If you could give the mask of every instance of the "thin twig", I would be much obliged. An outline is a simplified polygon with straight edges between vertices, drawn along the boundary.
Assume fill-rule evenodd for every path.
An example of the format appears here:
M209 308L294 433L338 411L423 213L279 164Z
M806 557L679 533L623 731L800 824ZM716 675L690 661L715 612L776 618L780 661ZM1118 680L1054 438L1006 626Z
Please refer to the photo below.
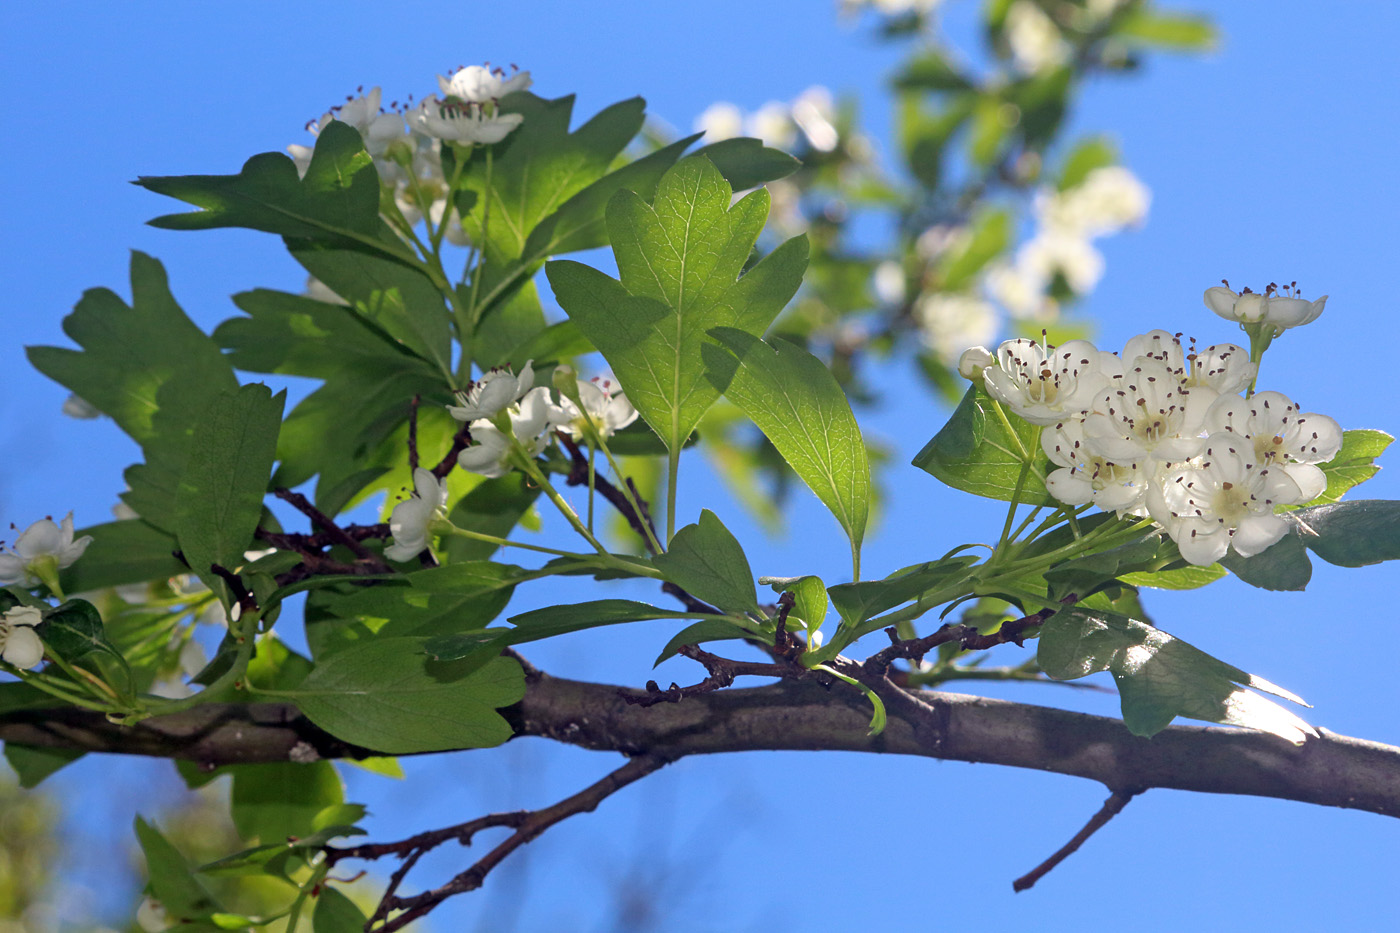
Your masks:
M327 859L333 864L347 858L373 859L392 854L405 858L405 864L393 873L389 888L364 929L378 933L392 933L421 917L452 896L478 889L491 871L515 850L535 839L546 830L573 815L593 811L605 799L624 787L662 768L674 758L669 755L653 753L635 757L587 788L549 807L538 810L492 814L452 827L425 833L397 843L359 846L341 849L326 847ZM410 867L425 853L447 841L456 840L467 846L477 832L494 827L512 828L514 832L471 866L440 887L411 897L400 897L395 893ZM403 911L390 919L389 913Z
M884 629L893 644L868 658L861 666L864 674L882 677L895 660L906 659L918 662L930 651L944 643L957 642L963 650L983 650L1010 642L1022 646L1027 630L1040 626L1057 611L1050 608L1044 608L1039 611L1018 619L1004 621L995 633L983 634L974 627L959 623L947 623L930 635L922 638L905 640L900 639L896 627ZM1071 594L1060 600L1062 605L1071 605L1079 599L1077 595Z
M468 423L463 423L454 435L449 449L443 458L431 471L434 476L440 480L446 477L456 463L459 454L471 444L472 439Z
M1143 792L1144 788L1132 788L1123 790L1114 790L1098 812L1087 822L1083 828L1062 847L1034 869L1013 882L1013 891L1018 892L1030 889L1041 878L1079 848L1083 843L1121 811L1134 796Z
M305 515L315 524L321 527L334 543L344 546L361 559L376 564L383 570L389 569L380 559L337 525L334 520L325 515L301 494L282 487L274 489L274 494L290 504Z
M668 689L661 689L655 681L647 681L644 693L620 689L617 694L629 705L648 707L665 702L676 703L686 698L716 691L729 686L740 676L754 676L786 678L822 677L792 660L783 660L776 663L741 661L725 658L703 650L696 645L684 645L679 648L677 653L705 665L708 676L698 683L683 687L673 682Z

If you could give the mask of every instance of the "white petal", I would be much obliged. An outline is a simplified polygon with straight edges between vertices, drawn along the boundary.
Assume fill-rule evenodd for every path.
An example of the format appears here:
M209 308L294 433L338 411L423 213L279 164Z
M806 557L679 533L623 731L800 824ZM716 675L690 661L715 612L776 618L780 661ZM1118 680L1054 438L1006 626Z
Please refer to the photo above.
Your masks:
M1218 561L1226 554L1231 542L1230 536L1224 527L1192 519L1180 522L1176 529L1169 529L1183 558L1195 566L1207 566Z
M1062 468L1051 472L1047 477L1045 483L1048 492L1058 500L1071 505L1082 505L1093 501L1093 489L1090 482L1068 468Z
M1296 502L1289 502L1284 504L1297 504L1310 502L1325 492L1327 485L1327 478L1321 469L1311 464L1297 463L1288 463L1273 466L1270 470L1281 470L1297 485L1298 491Z
M36 667L42 660L44 651L42 641L30 626L18 626L10 630L0 655L7 662L21 669L26 670Z
M1207 307L1219 316L1229 319L1235 319L1233 311L1238 295L1230 289L1220 286L1216 286L1206 290L1204 294L1204 300Z
M1231 541L1236 552L1242 557L1250 557L1260 553L1283 538L1289 532L1289 523L1281 517L1273 514L1256 513L1242 519Z

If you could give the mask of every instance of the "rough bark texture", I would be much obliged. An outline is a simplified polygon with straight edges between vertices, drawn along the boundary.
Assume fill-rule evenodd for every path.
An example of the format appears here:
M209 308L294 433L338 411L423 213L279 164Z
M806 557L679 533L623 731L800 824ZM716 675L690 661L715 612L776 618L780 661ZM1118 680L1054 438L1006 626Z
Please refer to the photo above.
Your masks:
M785 682L755 688L727 690L648 707L626 704L615 686L567 680L532 671L524 700L503 711L519 735L540 736L589 749L676 758L689 755L758 750L838 750L910 755L1012 766L1090 778L1113 790L1135 792L1155 787L1279 798L1400 816L1400 748L1327 733L1298 747L1270 735L1231 729L1173 726L1149 739L1133 736L1119 720L1011 702L941 692L907 693L887 683L881 691L890 713L884 734L867 736L869 705L854 691L824 689L813 683ZM0 740L21 744L188 759L210 768L223 764L367 756L375 751L346 744L325 733L286 704L212 704L122 727L79 709L17 710L0 715Z

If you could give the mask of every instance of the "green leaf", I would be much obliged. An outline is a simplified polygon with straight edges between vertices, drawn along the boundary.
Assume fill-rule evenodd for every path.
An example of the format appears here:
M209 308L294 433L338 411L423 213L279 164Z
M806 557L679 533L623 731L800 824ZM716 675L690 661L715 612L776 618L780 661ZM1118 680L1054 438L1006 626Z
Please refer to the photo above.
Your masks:
M989 262L1005 251L1010 243L1013 230L1012 219L1009 213L1003 210L988 210L974 218L968 237L962 246L949 252L940 258L937 269L943 291L957 291L968 287Z
M1151 572L1140 572L1124 574L1119 577L1122 582L1137 587L1146 587L1173 590L1186 590L1199 588L1227 576L1227 571L1219 564L1212 564L1208 566L1196 566L1190 565Z
M604 215L607 203L618 190L625 189L635 192L646 200L650 200L661 177L700 134L695 134L648 154L605 175L572 196L553 213L540 222L531 232L520 261L532 265L549 256L604 246L608 243Z
M89 289L63 323L64 332L84 349L80 351L55 347L29 347L26 355L38 370L73 391L112 418L120 428L145 448L149 459L159 459L176 450L182 456L189 429L215 397L238 386L231 367L214 342L194 325L171 296L164 267L149 255L133 251L130 261L132 300L129 307L113 292L106 289ZM155 422L158 411L167 416L161 424Z
M337 248L321 242L290 248L290 253L308 272L346 300L352 308L406 350L431 364L438 373L451 374L452 351L449 314L442 293L424 273L396 260L358 250Z
M241 564L262 514L262 504L272 470L286 390L274 396L266 386L255 383L221 395L196 424L192 442L197 455L189 457L176 493L177 539L189 567L217 594L225 585L210 569L214 563L230 570Z
M343 787L333 764L327 760L302 764L287 762L237 765L226 769L232 775L231 810L234 824L241 837L249 841L256 839L265 844L284 843L291 837L307 836L316 831L316 817L323 809L344 803Z
M789 578L762 577L759 582L770 585L777 593L790 592L794 595L793 607L789 614L789 623L794 619L801 620L809 630L819 629L825 620L828 611L829 601L827 589L821 578L811 575ZM797 627L789 624L789 629Z
M373 620L381 624L375 629L381 637L427 637L483 628L501 612L511 597L516 582L523 573L520 567L481 560L456 563L405 574L404 580L408 585L382 585L324 596L322 604L326 610L342 618Z
M165 908L172 920L196 920L206 918L221 908L208 890L194 877L187 862L153 825L138 816L135 820L135 831L144 854L153 895Z
M93 539L84 552L83 558L62 572L60 579L65 592L87 592L120 585L167 579L187 571L187 567L172 554L178 547L174 538L140 520L122 520L81 529L76 535L91 535Z
M149 222L156 227L188 230L241 227L297 238L328 240L353 240L392 255L409 256L406 247L395 246L397 239L381 239L383 224L379 215L380 179L356 129L335 120L320 132L305 178L299 178L294 160L281 153L263 153L248 160L238 175L145 176L135 182L149 190L193 204L202 210L158 217Z
M1057 504L1045 489L1044 478L1050 465L1040 448L1040 427L1028 423L1011 413L1006 413L1004 423L995 403L978 386L972 385L946 424L916 455L911 463L952 487L981 496L1006 501L1011 500L1024 464L1028 459L1031 464L1019 497L1021 504L1052 505Z
M338 890L328 885L322 885L316 903L312 916L312 925L313 933L342 933L364 929L367 918L356 904Z
M48 776L84 755L84 751L72 749L40 747L18 744L12 741L4 742L3 752L7 761L19 777L21 787L28 789L36 787Z
M1167 726L1177 716L1250 728L1275 734L1297 744L1316 732L1304 721L1277 704L1243 688L1263 690L1306 706L1301 699L1269 682L1227 664L1154 627L1114 613L1091 612L1076 606L1056 612L1042 627L1037 658L1042 671L1056 680L1074 679L1107 669L1112 673L1120 691L1124 721L1132 733L1149 737Z
M519 348L527 345L546 329L546 320L533 279L527 279L494 304L487 314L483 316L477 327L473 344L473 357L481 370L508 364L517 354ZM464 283L457 288L463 306L470 304L470 287ZM533 360L534 356L527 356L522 362Z
M725 611L759 613L752 571L740 544L713 512L703 509L699 522L678 530L666 552L655 556L651 562L666 578L691 594Z
M955 67L938 48L928 48L908 60L894 79L894 86L899 89L920 89L942 91L964 90L972 86L970 81Z
M287 417L279 434L277 456L280 462L272 482L293 489L319 473L314 500L318 507L332 515L378 489L397 491L413 485L407 459L407 424L411 401L415 394L446 403L449 399L441 376L424 375L421 366L346 369L300 402ZM432 463L446 452L459 425L437 404L423 404L418 411L418 445L423 462Z
M691 156L701 156L709 160L735 191L741 191L789 176L801 168L801 162L781 150L764 146L761 140L747 137L734 137L705 146L695 151Z
M1083 598L1113 583L1122 575L1134 572L1148 571L1180 560L1174 544L1156 533L1148 532L1124 544L1107 550L1090 553L1058 564L1042 575L1049 585L1049 597L1055 601L1070 594Z
M768 194L757 190L730 208L731 190L708 159L693 157L681 161L660 180L654 206L630 191L618 191L607 208L607 223L621 275L621 282L577 262L555 261L545 267L557 299L581 331L604 356L642 416L673 452L678 451L719 393L704 377L700 347L710 339L705 334L716 326L732 326L756 335L765 330L798 287L806 261L806 238L790 239L738 279L767 216Z
M474 243L483 245L488 261L500 267L521 256L532 231L568 200L604 175L618 154L643 126L645 103L641 98L632 98L604 109L571 134L568 129L574 101L572 96L547 101L528 93L515 93L500 102L502 113L519 113L525 118L519 127L491 150L490 190L486 190L486 171L474 152L472 168L465 177L465 187L480 196L480 206L462 219L463 228ZM489 216L488 226L483 237L482 220Z
M439 374L428 362L410 351L365 315L346 305L322 302L299 295L265 289L258 289L233 295L233 302L250 317L227 319L215 329L213 337L226 351L234 366L244 371L287 374L329 379L346 370L416 368L432 379Z
M1303 509L1288 514L1296 523L1295 535L1300 542L1324 560L1339 566L1358 567L1400 558L1400 500L1353 500ZM1263 553L1268 554L1280 545L1276 545Z
M510 636L510 644L517 644L607 625L659 619L694 619L698 613L662 609L645 603L622 599L604 599L573 604L549 607L531 611L510 617L508 621L515 627Z
M83 657L95 651L101 651L119 659L121 655L107 639L100 614L92 604L82 599L70 599L53 610L35 629L48 648L66 660L72 661Z
M834 585L828 588L830 599L845 625L861 628L860 624L903 603L945 586L960 577L966 569L975 563L977 559L966 555L911 566L895 572L884 579Z
M517 372L526 362L534 361L541 366L567 362L586 353L595 352L595 348L583 336L572 321L564 320L547 326L511 351L504 363Z
M277 690L293 689L299 685L314 667L309 659L289 648L273 633L266 633L258 639L255 654L247 669L247 681L254 689Z
M1381 431L1363 429L1343 431L1343 443L1337 454L1331 460L1318 465L1327 479L1327 487L1321 496L1306 505L1321 505L1338 502L1348 490L1368 480L1380 470L1373 462L1393 441L1393 437Z
M1114 35L1146 45L1183 51L1205 51L1215 47L1218 40L1217 31L1211 21L1203 16L1141 8L1136 8L1115 20Z
M836 518L847 534L858 577L859 553L868 518L870 491L870 468L864 441L846 395L824 363L801 347L778 338L767 343L750 334L729 327L710 331L723 347L706 347L705 358L714 383L755 422L792 468Z
M1305 548L1297 535L1290 532L1272 546L1257 554L1247 558L1242 557L1232 549L1218 563L1247 584L1268 590L1303 591L1312 576L1312 565Z
M348 647L321 660L297 690L287 692L310 720L338 738L388 755L495 746L511 737L511 727L495 710L517 702L524 694L524 675L517 661L499 656L480 666L427 661L423 654L423 638L378 638Z
M1057 185L1059 191L1066 191L1081 185L1090 173L1096 169L1117 164L1119 156L1117 149L1109 138L1102 136L1091 136L1080 141L1066 158Z
M684 628L669 640L654 662L654 667L677 654L680 647L691 644L698 644L711 641L741 639L760 639L764 637L727 619L715 617L698 621ZM772 640L770 635L767 640Z

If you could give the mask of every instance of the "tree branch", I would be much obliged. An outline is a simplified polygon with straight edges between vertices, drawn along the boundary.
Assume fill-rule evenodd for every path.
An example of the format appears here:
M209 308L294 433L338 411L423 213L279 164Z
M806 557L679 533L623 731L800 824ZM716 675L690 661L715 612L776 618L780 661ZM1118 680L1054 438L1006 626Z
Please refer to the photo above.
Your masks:
M1161 788L1278 798L1400 817L1400 748L1326 733L1298 747L1266 734L1216 727L1172 726L1149 739L1132 735L1119 720L1011 702L940 692L909 693L887 682L878 689L889 707L889 723L882 735L868 737L869 704L856 692L793 680L756 688L721 690L647 708L626 704L618 686L558 679L536 671L529 673L525 698L503 712L519 736L540 736L594 750L669 757L753 750L838 750L898 754L1020 767L1092 779L1112 788ZM0 740L28 745L187 759L210 768L223 764L370 756L375 751L349 745L322 732L287 704L210 704L128 726L113 725L101 715L74 708L13 710L0 714Z

